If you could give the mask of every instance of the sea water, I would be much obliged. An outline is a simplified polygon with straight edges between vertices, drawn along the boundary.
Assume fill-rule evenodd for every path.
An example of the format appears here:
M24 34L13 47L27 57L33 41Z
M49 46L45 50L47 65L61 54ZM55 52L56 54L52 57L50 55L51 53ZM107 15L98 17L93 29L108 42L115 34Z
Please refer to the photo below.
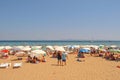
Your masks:
M40 46L38 45L42 46L53 45L51 46L56 45L104 45L108 46L113 45L118 45L116 46L120 47L120 41L112 41L108 40L104 41L104 40L99 41L99 40L94 41L86 40L1 40L0 42L0 46L20 46L18 45L27 46L25 45L33 46Z

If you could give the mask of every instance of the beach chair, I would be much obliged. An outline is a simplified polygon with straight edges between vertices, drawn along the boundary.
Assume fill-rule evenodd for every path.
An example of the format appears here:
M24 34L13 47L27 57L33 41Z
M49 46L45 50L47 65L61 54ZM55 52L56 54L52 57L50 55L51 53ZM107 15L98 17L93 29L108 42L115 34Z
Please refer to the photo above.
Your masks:
M11 64L11 63L1 63L0 66L0 68L7 68L12 65Z
M22 66L22 62L18 63L14 63L13 65L13 68L18 68Z

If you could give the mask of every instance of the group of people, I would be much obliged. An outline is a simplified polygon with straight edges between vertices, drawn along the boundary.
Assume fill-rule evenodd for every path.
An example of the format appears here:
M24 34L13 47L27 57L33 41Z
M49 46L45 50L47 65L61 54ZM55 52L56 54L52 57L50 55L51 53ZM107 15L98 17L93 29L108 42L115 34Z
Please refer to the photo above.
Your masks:
M37 63L42 62L46 62L45 58L46 57L42 56L42 59L40 59L37 57L36 56L32 57L29 55L27 58L27 62L30 63Z
M58 61L58 65L63 65L61 66L66 65L66 59L68 59L68 57L67 53L59 51L58 50L57 56L56 56Z

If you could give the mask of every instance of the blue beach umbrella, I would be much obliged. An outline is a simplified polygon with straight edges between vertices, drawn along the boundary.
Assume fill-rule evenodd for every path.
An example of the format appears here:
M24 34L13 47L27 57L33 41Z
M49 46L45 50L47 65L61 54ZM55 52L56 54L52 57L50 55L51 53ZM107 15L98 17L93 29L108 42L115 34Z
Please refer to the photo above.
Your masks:
M80 49L79 52L87 53L91 50L86 49Z

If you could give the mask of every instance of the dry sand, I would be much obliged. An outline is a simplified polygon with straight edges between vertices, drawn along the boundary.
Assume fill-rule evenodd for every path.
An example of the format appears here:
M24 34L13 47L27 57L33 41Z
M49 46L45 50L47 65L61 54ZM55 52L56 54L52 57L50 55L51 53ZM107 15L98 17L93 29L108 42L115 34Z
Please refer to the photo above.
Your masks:
M13 69L12 66L8 68L4 69L0 69L0 80L120 80L120 68L115 67L118 65L120 65L120 61L118 62L114 61L110 61L103 59L100 57L94 57L87 55L89 54L84 55L87 56L83 59L86 61L80 62L76 61L76 59L77 59L75 54L70 54L68 55L69 59L67 61L67 65L65 66L57 66L57 59L55 58L51 58L47 56L46 58L47 62L43 63L33 64L24 62L26 61L24 60L20 61L16 60L18 61L13 60L17 57L10 56L12 57L9 59L0 59L0 63L5 62L11 62L12 64L16 62L23 62L23 64L21 68L19 68Z

